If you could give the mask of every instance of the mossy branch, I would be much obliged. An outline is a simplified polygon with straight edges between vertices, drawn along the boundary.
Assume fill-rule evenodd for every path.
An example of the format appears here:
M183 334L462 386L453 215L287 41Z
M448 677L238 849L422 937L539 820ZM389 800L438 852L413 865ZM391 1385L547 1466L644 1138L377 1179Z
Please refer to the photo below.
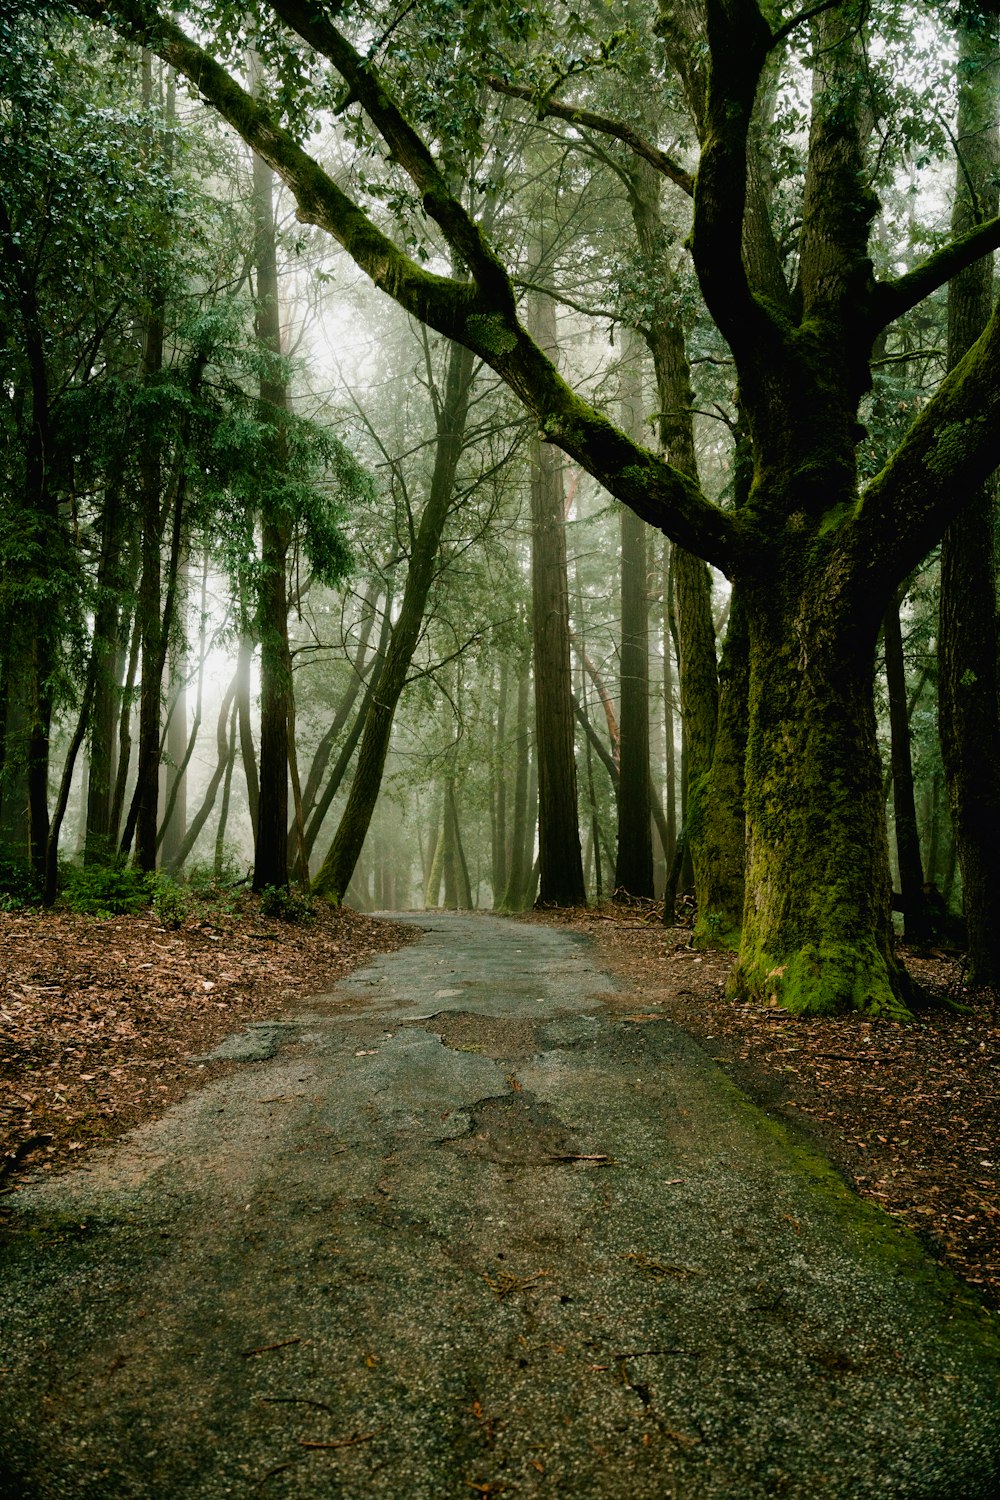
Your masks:
M692 252L699 283L709 311L740 364L750 365L760 357L761 338L773 345L778 326L766 306L752 294L743 258L743 223L746 206L748 138L759 78L772 43L772 34L754 0L706 0L706 20L710 59L702 148L695 186Z
M980 258L1000 248L1000 217L995 217L959 236L907 273L893 280L882 282L876 288L873 301L874 335L914 307Z
M495 75L488 75L484 82L496 93L530 103L539 119L549 117L563 120L578 127L619 140L637 155L649 162L658 172L676 185L690 198L694 192L694 175L679 164L676 160L623 121L547 97L526 86L513 84Z
M971 499L1000 463L1000 310L998 306L982 336L944 380L886 466L865 490L844 538L852 549L860 601L877 593L881 599L908 574L937 542L963 502Z
M269 0L270 7L281 20L331 62L348 86L349 94L367 113L395 159L421 193L424 208L443 233L448 244L491 303L512 314L516 300L509 277L474 219L449 189L439 166L425 143L406 118L372 62L363 58L338 28L317 7L302 0Z

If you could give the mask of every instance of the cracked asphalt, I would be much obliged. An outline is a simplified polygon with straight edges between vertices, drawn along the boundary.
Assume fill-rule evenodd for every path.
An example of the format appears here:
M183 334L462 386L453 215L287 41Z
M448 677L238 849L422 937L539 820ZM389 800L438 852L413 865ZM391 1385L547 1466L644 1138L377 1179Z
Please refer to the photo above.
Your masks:
M1000 1339L981 1305L880 1212L854 1198L813 1149L753 1106L688 1036L653 1014L595 966L592 948L578 935L486 916L418 914L424 937L290 1014L225 1042L231 1070L78 1170L28 1186L14 1198L17 1224L2 1252L0 1347L0 1495L26 1500L171 1500L226 1497L452 1500L477 1495L595 1497L601 1500L869 1500L994 1500L1000 1492Z

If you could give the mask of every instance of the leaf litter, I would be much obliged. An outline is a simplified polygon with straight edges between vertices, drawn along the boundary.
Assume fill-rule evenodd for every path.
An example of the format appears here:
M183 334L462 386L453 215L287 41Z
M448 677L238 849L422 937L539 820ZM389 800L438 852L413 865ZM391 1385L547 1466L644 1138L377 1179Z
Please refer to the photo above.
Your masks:
M77 1154L161 1112L199 1083L232 1065L220 1062L196 1066L193 1060L250 1023L278 1016L296 999L330 990L337 981L375 956L412 942L418 934L406 926L321 904L309 922L291 923L264 917L255 898L245 893L232 901L228 910L209 910L168 931L149 913L105 919L63 912L0 913L0 1191L16 1191L19 1174L81 1163Z

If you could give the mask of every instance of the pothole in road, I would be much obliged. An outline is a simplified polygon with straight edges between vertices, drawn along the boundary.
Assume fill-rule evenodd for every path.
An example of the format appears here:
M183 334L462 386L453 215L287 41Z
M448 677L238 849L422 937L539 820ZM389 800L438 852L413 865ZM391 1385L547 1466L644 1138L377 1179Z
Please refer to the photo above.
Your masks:
M500 1165L548 1165L580 1159L581 1151L574 1133L548 1104L523 1091L480 1100L464 1111L470 1121L467 1133L444 1143L450 1148Z
M520 1017L497 1017L457 1011L443 1011L434 1016L410 1023L441 1037L443 1045L455 1051L475 1052L499 1061L508 1060L512 1061L533 1056L542 1050L537 1037L536 1023Z

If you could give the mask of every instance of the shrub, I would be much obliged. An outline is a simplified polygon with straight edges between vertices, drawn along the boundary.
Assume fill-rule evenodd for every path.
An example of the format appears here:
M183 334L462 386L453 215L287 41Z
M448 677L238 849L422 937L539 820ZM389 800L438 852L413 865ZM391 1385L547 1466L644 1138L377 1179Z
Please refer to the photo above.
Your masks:
M63 898L65 905L73 912L104 917L122 914L134 914L150 901L150 883L148 877L131 866L122 864L70 865L67 870Z
M180 928L191 911L191 898L187 890L167 875L159 874L152 880L152 907L155 915L164 927L173 930Z
M266 916L275 918L288 922L300 922L308 920L315 915L315 901L308 893L283 886L270 885L263 888L260 893L260 910Z
M0 911L12 912L40 904L42 896L42 885L28 860L5 858L0 860Z

